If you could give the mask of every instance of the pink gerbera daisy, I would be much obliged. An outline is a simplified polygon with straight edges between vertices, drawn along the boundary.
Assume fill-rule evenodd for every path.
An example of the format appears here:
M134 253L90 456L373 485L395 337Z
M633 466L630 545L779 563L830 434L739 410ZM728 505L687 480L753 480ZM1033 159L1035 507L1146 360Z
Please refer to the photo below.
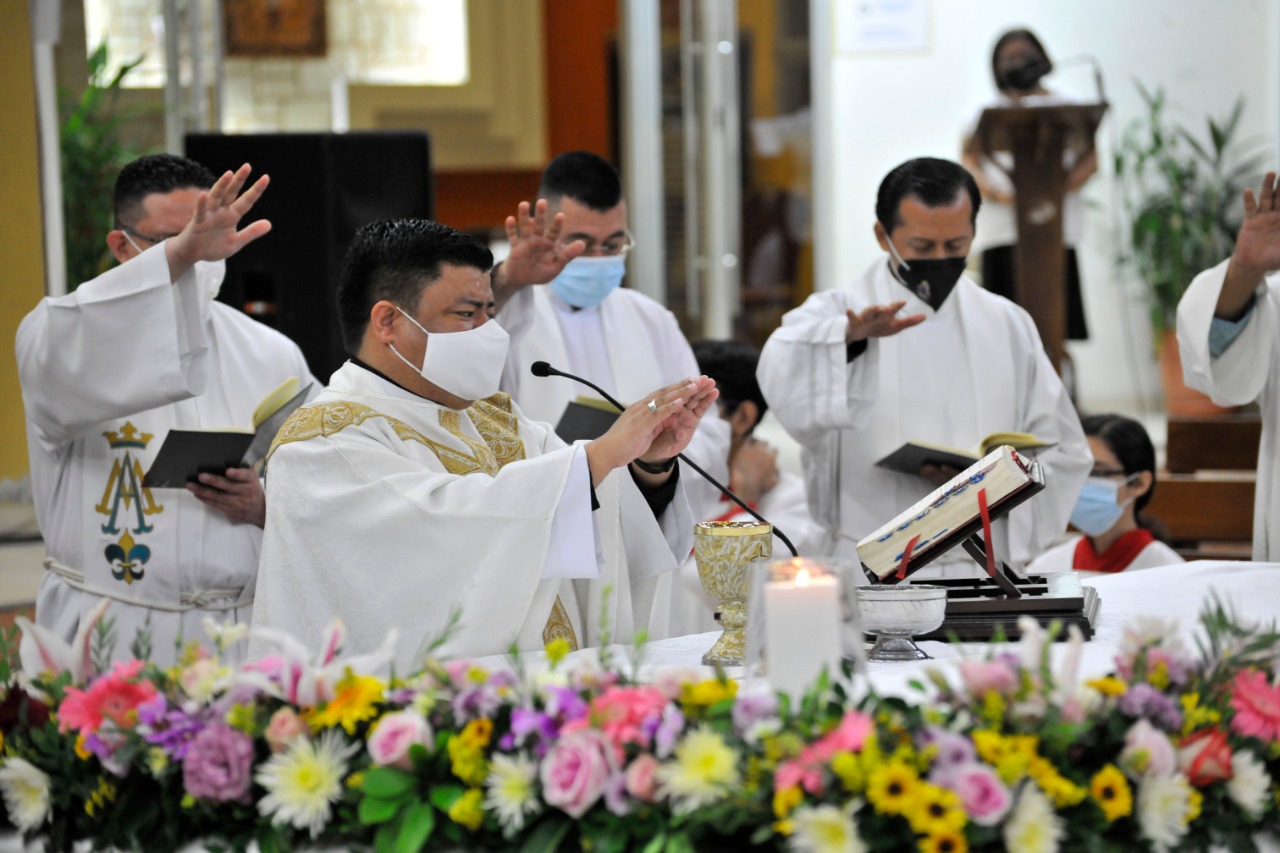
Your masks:
M1270 742L1280 741L1280 688L1271 685L1265 673L1258 671L1241 671L1234 681L1231 703L1235 711L1231 726L1237 733Z

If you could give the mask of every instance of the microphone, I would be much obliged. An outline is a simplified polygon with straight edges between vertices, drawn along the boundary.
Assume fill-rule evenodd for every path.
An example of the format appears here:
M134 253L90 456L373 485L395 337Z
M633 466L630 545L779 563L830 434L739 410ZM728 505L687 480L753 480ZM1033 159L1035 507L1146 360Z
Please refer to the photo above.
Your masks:
M798 556L797 550L785 534L725 486L720 483L699 466L689 460L683 453L678 453L678 458L742 509L758 521L770 525L773 533L783 542L793 557ZM595 384L581 377L558 370L545 361L537 361L532 364L530 369L532 374L537 377L559 376L576 381L596 391L609 403L621 411L625 410L625 406Z

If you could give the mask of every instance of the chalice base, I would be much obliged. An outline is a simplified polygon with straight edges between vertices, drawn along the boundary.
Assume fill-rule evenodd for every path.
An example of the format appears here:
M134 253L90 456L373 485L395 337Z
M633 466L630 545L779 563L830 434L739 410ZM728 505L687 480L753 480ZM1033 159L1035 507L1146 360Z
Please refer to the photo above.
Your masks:
M933 659L929 655L917 646L911 633L878 632L875 644L867 653L867 660L879 662L896 662Z
M741 629L726 628L709 651L702 658L702 665L726 667L743 665L745 650L745 631Z

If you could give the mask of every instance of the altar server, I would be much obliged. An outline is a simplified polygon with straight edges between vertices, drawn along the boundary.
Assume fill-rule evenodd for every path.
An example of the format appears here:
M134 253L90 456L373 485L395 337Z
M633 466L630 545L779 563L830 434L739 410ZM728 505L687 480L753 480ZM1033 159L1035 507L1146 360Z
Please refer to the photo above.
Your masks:
M1093 468L1083 487L1071 516L1071 525L1082 532L1071 536L1033 561L1027 568L1029 575L1076 570L1086 574L1109 574L1178 564L1185 561L1173 549L1155 537L1142 513L1152 498L1156 484L1156 459L1154 447L1144 427L1135 420L1116 414L1100 414L1086 417L1081 421L1093 458Z
M170 155L153 155L129 163L117 178L114 200L115 227L105 238L119 265L65 296L46 298L24 319L17 332L16 351L25 409L32 482L38 520L49 554L36 608L38 622L70 640L82 619L105 597L115 600L108 614L116 621L115 658L127 658L139 628L149 631L152 659L164 665L174 660L176 640L205 640L204 619L246 623L251 615L265 501L258 474L243 467L203 476L186 491L145 489L142 478L171 428L250 427L252 412L263 397L293 375L305 386L312 379L300 349L284 336L215 300L225 269L222 261L271 228L265 219L237 228L267 186L266 175L241 194L251 170L248 164L217 179L198 163Z
M626 404L637 400L652 387L698 373L696 362L672 312L635 289L620 287L626 273L626 258L636 245L627 227L627 208L616 169L601 157L582 150L556 156L544 171L532 217L527 202L505 223L512 247L510 256L495 270L493 284L499 319L512 337L501 385L532 419L557 424L570 400L595 393L566 378L533 378L529 366L538 360L592 381ZM729 426L716 417L704 419L687 451L688 458L723 483L728 477ZM719 501L719 492L696 476L684 479L695 516L710 515Z
M402 634L396 659L400 672L416 667L422 642L442 634L456 610L461 620L437 653L450 656L474 656L540 648L550 639L566 638L572 647L599 644L602 624L619 642L633 639L642 628L653 638L665 637L671 573L692 545L692 524L676 459L718 393L706 377L684 378L660 390L643 393L602 438L567 448L547 425L528 418L498 386L509 343L506 331L492 319L491 252L472 237L426 220L389 220L360 230L345 260L339 288L339 312L350 360L339 369L315 403L296 412L281 430L268 462L268 520L258 583L256 624L314 640L334 617L343 619L351 651L374 650L392 626Z
M1244 216L1231 258L1197 275L1178 305L1177 334L1186 384L1209 395L1219 405L1242 405L1256 400L1261 408L1263 426L1259 456L1254 514L1253 558L1259 561L1280 562L1280 465L1277 461L1277 432L1280 428L1280 279L1280 201L1275 172L1266 174L1257 197L1252 190L1244 190Z
M816 518L832 532L834 554L854 558L857 542L958 472L929 465L917 475L897 473L874 465L909 439L974 449L986 434L1010 430L1031 433L1055 445L1037 453L1048 487L996 525L994 536L999 556L1017 567L1043 551L1063 530L1092 462L1077 416L1027 312L1002 297L984 291L963 274L980 197L972 176L956 163L924 157L904 163L888 174L879 188L874 232L885 254L849 287L815 294L788 314L763 349L758 376L767 401L785 428L803 445L808 498ZM958 576L978 570L974 561L955 548Z

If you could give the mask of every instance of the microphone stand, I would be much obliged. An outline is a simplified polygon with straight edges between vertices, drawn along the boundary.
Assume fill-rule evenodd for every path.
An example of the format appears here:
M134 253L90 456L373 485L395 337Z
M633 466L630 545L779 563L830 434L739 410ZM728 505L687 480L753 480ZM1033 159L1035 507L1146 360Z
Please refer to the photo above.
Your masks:
M705 470L693 462L683 453L678 453L677 457L744 511L761 523L769 525L774 535L778 537L788 549L793 557L799 556L797 550L785 534L735 494L708 474ZM544 362L537 362L530 367L533 375L541 377L553 375L569 378L589 387L598 393L609 403L622 412L626 407L594 383L582 378L559 370Z

